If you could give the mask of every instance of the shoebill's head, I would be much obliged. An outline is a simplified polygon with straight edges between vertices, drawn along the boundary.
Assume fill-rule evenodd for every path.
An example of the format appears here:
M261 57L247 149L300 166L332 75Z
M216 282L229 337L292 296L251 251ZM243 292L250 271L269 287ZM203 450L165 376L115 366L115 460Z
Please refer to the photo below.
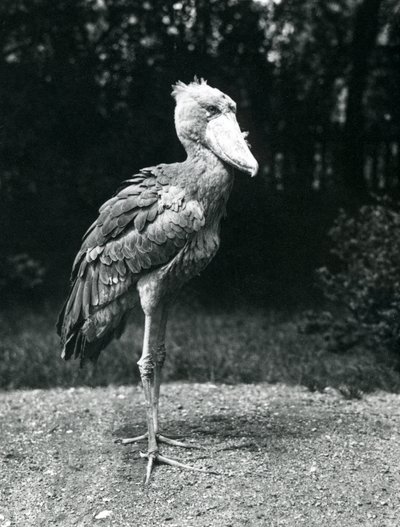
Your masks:
M236 117L236 103L228 96L217 89L211 87L203 80L195 81L187 85L181 82L174 85L172 94L176 101L175 118L175 124L178 137L188 153L196 150L196 145L201 145L212 151L218 158L241 171L253 176L258 172L258 164L251 152L245 138L246 134L241 132Z

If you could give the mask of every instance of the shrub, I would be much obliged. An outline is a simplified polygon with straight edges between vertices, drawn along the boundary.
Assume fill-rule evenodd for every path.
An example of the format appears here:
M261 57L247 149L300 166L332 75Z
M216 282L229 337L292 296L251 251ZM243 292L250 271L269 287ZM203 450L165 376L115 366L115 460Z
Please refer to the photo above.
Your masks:
M19 254L14 254L2 260L0 267L0 291L7 291L7 289L11 289L19 291L30 291L43 283L46 272L44 265L37 259L26 253L17 253Z
M329 324L325 318L326 338L330 347L345 351L361 341L365 345L380 349L398 349L400 334L400 213L392 209L385 203L363 206L353 217L341 212L329 234L332 244L333 263L330 269L325 267L318 270L319 283L325 296L335 304L344 309L344 316L337 318ZM320 320L320 324L324 325L324 320Z

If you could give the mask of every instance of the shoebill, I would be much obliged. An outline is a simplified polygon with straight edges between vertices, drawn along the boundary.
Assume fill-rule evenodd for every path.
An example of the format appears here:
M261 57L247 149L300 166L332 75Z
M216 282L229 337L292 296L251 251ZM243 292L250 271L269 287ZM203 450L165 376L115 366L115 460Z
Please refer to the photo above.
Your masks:
M147 453L142 455L148 459L145 482L149 482L153 467L156 462L192 468L160 455L159 445L163 442L177 446L189 446L159 433L158 412L161 372L165 357L165 337L168 309L180 288L189 280L202 271L216 254L220 241L220 222L225 213L227 201L233 184L235 169L251 176L256 174L258 165L250 150L236 119L236 104L229 96L208 85L205 80L196 80L187 85L179 81L173 88L172 95L176 101L175 116L176 133L187 153L186 161L170 164L162 164L144 169L123 183L117 193L100 208L98 217L84 236L82 244L73 264L70 293L60 314L57 328L63 346L62 357L67 360L74 356L82 361L97 359L101 350L124 330L128 313L139 301L145 316L143 350L138 364L146 403L147 432L143 436L122 441L126 443L148 439Z

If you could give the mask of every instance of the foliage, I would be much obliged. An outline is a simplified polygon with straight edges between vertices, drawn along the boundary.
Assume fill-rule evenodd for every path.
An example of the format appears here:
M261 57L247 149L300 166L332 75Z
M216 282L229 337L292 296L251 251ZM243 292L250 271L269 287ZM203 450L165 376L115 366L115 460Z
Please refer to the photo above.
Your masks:
M400 391L400 376L394 371L391 362L380 360L370 351L340 356L324 350L322 337L318 335L298 335L297 327L304 319L303 315L271 311L265 312L252 308L233 308L224 311L205 309L201 306L194 307L191 303L181 305L171 314L167 337L167 357L163 373L165 381L180 380L222 382L228 383L264 381L303 385L312 391L322 391L328 386L336 388L347 397L359 397L361 393L377 389ZM101 355L97 366L87 365L81 370L76 361L64 362L60 357L59 343L54 331L54 305L29 310L19 306L2 313L0 317L0 389L87 385L128 384L139 381L139 373L136 363L140 356L143 331L143 322L137 312L120 340L112 343Z
M362 206L354 217L342 212L329 233L333 246L332 253L336 260L331 271L324 267L319 270L319 281L326 297L346 310L347 316L336 321L332 315L326 315L324 321L320 319L319 330L327 331L331 336L330 346L343 351L347 350L359 342L376 349L390 349L399 350L400 340L400 213L384 204Z
M46 270L41 262L25 253L10 255L1 263L0 270L0 292L4 292L7 288L11 289L15 288L25 290L31 290L42 284L46 273Z
M241 270L234 287L240 287L244 274L261 275L263 283L296 281L299 275L306 279L322 256L319 249L324 230L335 212L338 202L347 199L341 192L351 178L342 178L338 155L349 87L349 74L354 68L352 45L359 4L370 4L372 0L260 1L142 0L4 0L0 5L2 28L0 39L0 107L2 118L0 133L0 227L5 234L0 241L2 255L27 254L47 267L49 279L66 276L81 236L95 216L98 206L113 192L121 180L142 167L182 159L183 153L173 131L173 103L168 94L172 83L179 79L189 82L195 73L228 92L238 103L240 123L249 130L254 152L262 167L258 182L247 183L239 176L230 205L230 221L225 228L225 244L215 266L218 281L227 284ZM365 92L357 95L366 118L364 143L372 135L385 142L379 159L388 159L388 174L395 174L400 118L397 94L400 88L398 42L399 11L394 0L381 0L377 46L362 52L369 57ZM260 281L253 280L255 295L260 291ZM282 269L282 277L277 277L276 269ZM351 133L347 139L351 151Z

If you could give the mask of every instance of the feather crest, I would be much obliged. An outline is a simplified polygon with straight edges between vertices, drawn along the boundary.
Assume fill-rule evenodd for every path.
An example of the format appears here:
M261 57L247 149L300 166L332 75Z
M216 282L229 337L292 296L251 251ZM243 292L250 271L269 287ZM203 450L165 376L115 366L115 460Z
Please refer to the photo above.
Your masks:
M193 92L197 91L200 87L207 85L207 81L203 78L198 79L195 75L193 81L188 84L183 83L182 81L178 81L174 84L172 86L173 89L171 95L176 100L180 95L185 94L192 95L192 91Z

